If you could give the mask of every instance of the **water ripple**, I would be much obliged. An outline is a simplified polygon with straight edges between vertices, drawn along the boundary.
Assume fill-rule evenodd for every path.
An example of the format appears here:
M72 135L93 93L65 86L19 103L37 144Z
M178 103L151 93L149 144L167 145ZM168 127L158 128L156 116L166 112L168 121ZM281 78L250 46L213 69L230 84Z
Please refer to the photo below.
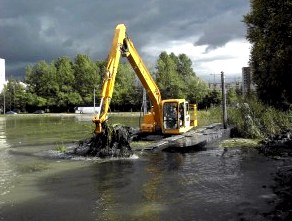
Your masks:
M239 196L236 193L235 195L233 190L240 189L241 183L239 182L240 172L240 161L238 157L230 158L227 160L221 157L221 150L214 150L198 153L195 155L188 155L185 159L185 163L183 167L183 173L180 173L180 184L184 187L180 190L182 195L184 195L186 202L202 201L206 203L216 203L225 201L228 202L236 202Z
M6 137L5 130L6 123L5 119L1 118L0 119L0 169L0 194L1 198L0 203L0 210L5 204L4 196L8 194L14 186L12 181L13 179L16 175L14 170L10 163L12 161L11 159L11 155L9 155L8 150L9 150L9 146L6 141Z

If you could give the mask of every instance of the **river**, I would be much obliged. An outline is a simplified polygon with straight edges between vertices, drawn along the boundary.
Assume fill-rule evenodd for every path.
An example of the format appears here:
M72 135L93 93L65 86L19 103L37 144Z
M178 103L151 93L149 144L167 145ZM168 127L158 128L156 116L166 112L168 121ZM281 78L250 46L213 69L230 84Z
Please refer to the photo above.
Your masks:
M265 214L273 209L273 204L277 199L270 186L274 185L273 177L279 162L258 154L255 150L247 148L242 149L236 148L230 149L226 152L215 144L211 144L202 150L190 153L142 152L136 152L134 157L127 159L110 159L104 160L92 158L85 158L63 159L44 154L54 150L58 144L73 146L79 140L90 136L93 129L90 116L84 115L48 115L10 116L0 117L0 220L11 221L40 221L109 220L149 220L153 221L166 220L266 220ZM117 117L112 118L112 122L119 122L131 126L138 127L138 117Z

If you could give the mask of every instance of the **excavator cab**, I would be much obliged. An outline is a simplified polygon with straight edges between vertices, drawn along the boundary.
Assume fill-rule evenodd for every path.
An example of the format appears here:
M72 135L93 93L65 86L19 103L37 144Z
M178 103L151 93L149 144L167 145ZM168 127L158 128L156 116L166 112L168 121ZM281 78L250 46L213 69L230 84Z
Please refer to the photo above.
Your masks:
M189 103L183 99L171 99L167 100L163 100L162 103L162 110L161 112L163 116L160 118L163 120L162 125L162 133L167 134L180 134L184 133L189 130L195 126L197 126L196 111L195 109L194 111L194 105L191 105L192 109L192 111L191 111Z

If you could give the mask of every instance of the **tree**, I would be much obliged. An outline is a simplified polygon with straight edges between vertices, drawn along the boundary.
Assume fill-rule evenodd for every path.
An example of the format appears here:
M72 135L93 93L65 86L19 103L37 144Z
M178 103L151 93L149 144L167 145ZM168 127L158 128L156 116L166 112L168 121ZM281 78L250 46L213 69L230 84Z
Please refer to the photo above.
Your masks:
M67 111L78 105L93 105L93 94L94 88L97 88L100 81L98 66L86 55L77 55L74 63L67 57L60 57L53 61L49 65L46 61L41 61L32 66L27 66L26 71L25 81L27 85L27 94L26 96L28 105L31 109L42 108L46 108L54 112Z
M182 88L183 84L182 80L179 76L177 72L177 68L175 58L173 53L170 57L166 52L162 52L159 57L157 62L156 69L156 81L160 90L163 99L173 98L177 98L179 97L183 98L184 96Z
M181 54L177 56L172 52L169 56L166 52L162 52L159 57L157 62L156 69L156 77L157 83L160 89L163 99L170 98L184 98L188 100L192 103L197 103L205 97L208 92L207 84L200 80L196 75L192 68L192 64L191 59L186 56L185 54Z
M181 54L178 56L177 71L178 73L181 77L184 83L182 89L183 90L185 95L186 95L186 99L192 103L197 103L201 101L208 93L208 87L206 83L198 78L193 70L192 66L192 62L190 58L188 58L185 54Z
M83 105L92 105L93 101L93 93L94 89L99 92L102 87L101 80L106 71L106 65L107 61L101 60L94 62L86 55L78 54L73 62L67 57L60 57L49 64L43 60L32 66L27 66L26 71L25 81L27 85L26 101L31 110L38 108L48 108L54 112L66 111L74 106ZM196 76L192 68L192 61L184 54L177 56L173 53L169 54L162 52L157 60L156 71L156 82L160 88L163 99L172 98L185 98L195 104L202 99L207 92L207 85ZM114 92L111 103L114 108L125 111L139 108L142 100L142 88L137 79L131 66L127 63L120 63L116 79Z
M227 95L226 98L227 96L227 101L228 105L232 105L236 103L238 100L236 90L235 88L231 88L227 91Z
M71 59L67 57L60 57L54 62L55 68L56 66L57 81L59 85L59 90L57 96L57 106L65 110L69 108L79 104L82 103L82 99L80 95L74 88L76 80L75 79L73 65Z
M208 93L202 100L199 104L199 108L208 108L213 106L217 106L221 104L222 97L220 91L213 89L215 90L208 91Z
M191 76L196 76L192 68L192 62L190 58L185 54L181 54L179 55L178 55L177 59L175 59L177 62L177 72L182 76L185 78L187 78Z
M82 105L92 105L93 101L93 94L94 88L98 88L100 83L100 76L98 66L86 55L84 55L78 54L75 59L74 65L73 65L75 80L74 88L80 95L82 99L83 100Z
M27 96L24 84L19 82L20 81L13 80L9 80L5 86L1 94L1 103L4 107L4 95L5 97L5 104L6 110L23 111L25 111L27 100Z
M273 105L279 108L287 108L292 102L292 82L291 78L292 70L292 64L291 60L292 54L292 0L279 1L277 0L251 0L251 11L243 18L247 26L247 38L252 45L250 64L252 68L254 81L257 85L257 89L259 97L262 101L268 104Z
M26 70L25 82L28 88L27 90L28 94L28 105L35 106L42 108L48 108L52 106L56 105L57 99L56 100L59 89L59 86L57 82L56 68L55 68L54 64L49 64L44 61L41 61L32 67L28 66Z
M134 72L131 66L127 63L120 63L116 77L115 86L111 103L120 109L126 110L130 110L131 105L132 106L136 104L135 103L136 99L135 100L136 95L135 91L136 87L135 81L136 77Z
M201 102L204 98L204 97L208 95L209 91L209 89L206 83L198 78L193 76L194 77L190 77L190 79L186 82L188 82L187 99L190 103L197 103Z

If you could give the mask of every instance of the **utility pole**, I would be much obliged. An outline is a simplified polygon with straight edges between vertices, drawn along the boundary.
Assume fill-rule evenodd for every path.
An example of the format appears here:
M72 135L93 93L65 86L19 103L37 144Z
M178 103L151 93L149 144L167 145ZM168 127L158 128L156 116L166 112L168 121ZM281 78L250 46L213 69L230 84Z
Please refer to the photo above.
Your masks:
M217 74L214 73L209 75L213 75L213 86L215 83L215 75Z
M3 113L5 116L5 110L6 108L5 101L6 103L5 98L5 88L4 86L3 92L4 100L3 109Z
M225 72L221 71L221 75L222 91L222 102L223 118L223 123L224 129L227 129L227 116L226 101L226 96L225 81L224 73Z
M16 111L15 106L15 83L14 81L13 90L13 103L14 103L13 107L14 111Z
M213 85L213 89L216 89L216 75L220 75L221 74L217 74L213 73L213 74L209 74L212 76L213 75ZM210 86L212 84L211 82Z
M215 87L215 75L217 74L210 74L212 76L213 75L213 90ZM210 83L209 86L210 89L212 84L212 83ZM210 81L212 82L211 79Z

